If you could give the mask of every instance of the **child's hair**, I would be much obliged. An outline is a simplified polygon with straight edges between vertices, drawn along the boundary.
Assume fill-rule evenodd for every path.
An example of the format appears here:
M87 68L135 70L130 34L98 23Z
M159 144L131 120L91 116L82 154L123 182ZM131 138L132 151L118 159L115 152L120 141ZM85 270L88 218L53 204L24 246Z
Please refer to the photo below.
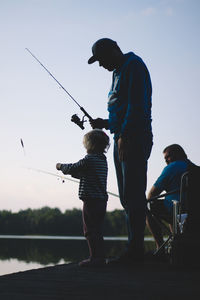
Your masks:
M83 144L86 149L88 153L105 153L109 147L110 146L109 142L109 138L107 134L103 131L100 129L95 129L88 132L88 133L84 135L83 142Z

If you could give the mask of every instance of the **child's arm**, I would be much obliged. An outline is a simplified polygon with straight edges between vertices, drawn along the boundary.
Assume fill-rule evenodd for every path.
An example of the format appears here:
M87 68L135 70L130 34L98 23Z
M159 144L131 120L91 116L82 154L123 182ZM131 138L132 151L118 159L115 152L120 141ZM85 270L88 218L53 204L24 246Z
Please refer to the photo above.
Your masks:
M74 177L76 178L80 178L86 172L87 168L87 159L84 158L73 164L72 163L68 164L57 163L56 165L56 169L59 170L60 170L64 173L62 174L69 174Z

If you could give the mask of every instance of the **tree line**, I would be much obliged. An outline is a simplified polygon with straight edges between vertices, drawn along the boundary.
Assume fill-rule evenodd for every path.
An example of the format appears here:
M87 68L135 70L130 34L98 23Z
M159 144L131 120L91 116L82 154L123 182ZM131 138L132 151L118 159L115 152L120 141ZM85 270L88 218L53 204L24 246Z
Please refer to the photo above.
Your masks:
M6 210L0 211L0 235L43 235L78 236L83 236L82 223L82 211L78 209L67 210L63 213L57 208L44 207L39 209L31 209L21 210L16 213ZM107 212L104 223L104 236L127 236L127 231L124 210L115 210L111 212ZM145 234L147 235L151 234L146 230Z

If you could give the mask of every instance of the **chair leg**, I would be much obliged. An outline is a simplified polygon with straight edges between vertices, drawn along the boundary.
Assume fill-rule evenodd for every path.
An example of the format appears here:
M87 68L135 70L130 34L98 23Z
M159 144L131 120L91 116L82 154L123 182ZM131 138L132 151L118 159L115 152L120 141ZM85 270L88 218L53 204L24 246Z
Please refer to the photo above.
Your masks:
M171 236L171 230L167 227L165 223L164 223L158 218L149 211L147 213L147 219L146 223L153 236L155 240L157 249L161 249L159 248L162 247L163 243L165 246L165 243L163 239L163 229L167 234L167 235Z
M154 252L154 255L159 255L160 253L165 247L173 237L173 236L174 235L170 234L166 241Z

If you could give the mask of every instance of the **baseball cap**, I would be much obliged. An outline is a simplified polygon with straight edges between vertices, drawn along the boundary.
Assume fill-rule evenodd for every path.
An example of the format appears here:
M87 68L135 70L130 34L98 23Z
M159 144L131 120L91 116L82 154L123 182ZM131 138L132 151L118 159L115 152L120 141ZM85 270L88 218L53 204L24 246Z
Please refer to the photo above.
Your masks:
M114 41L108 38L103 38L98 40L93 44L92 49L93 56L90 57L88 61L88 64L91 64L103 57L107 54L114 48L118 48L117 43Z

